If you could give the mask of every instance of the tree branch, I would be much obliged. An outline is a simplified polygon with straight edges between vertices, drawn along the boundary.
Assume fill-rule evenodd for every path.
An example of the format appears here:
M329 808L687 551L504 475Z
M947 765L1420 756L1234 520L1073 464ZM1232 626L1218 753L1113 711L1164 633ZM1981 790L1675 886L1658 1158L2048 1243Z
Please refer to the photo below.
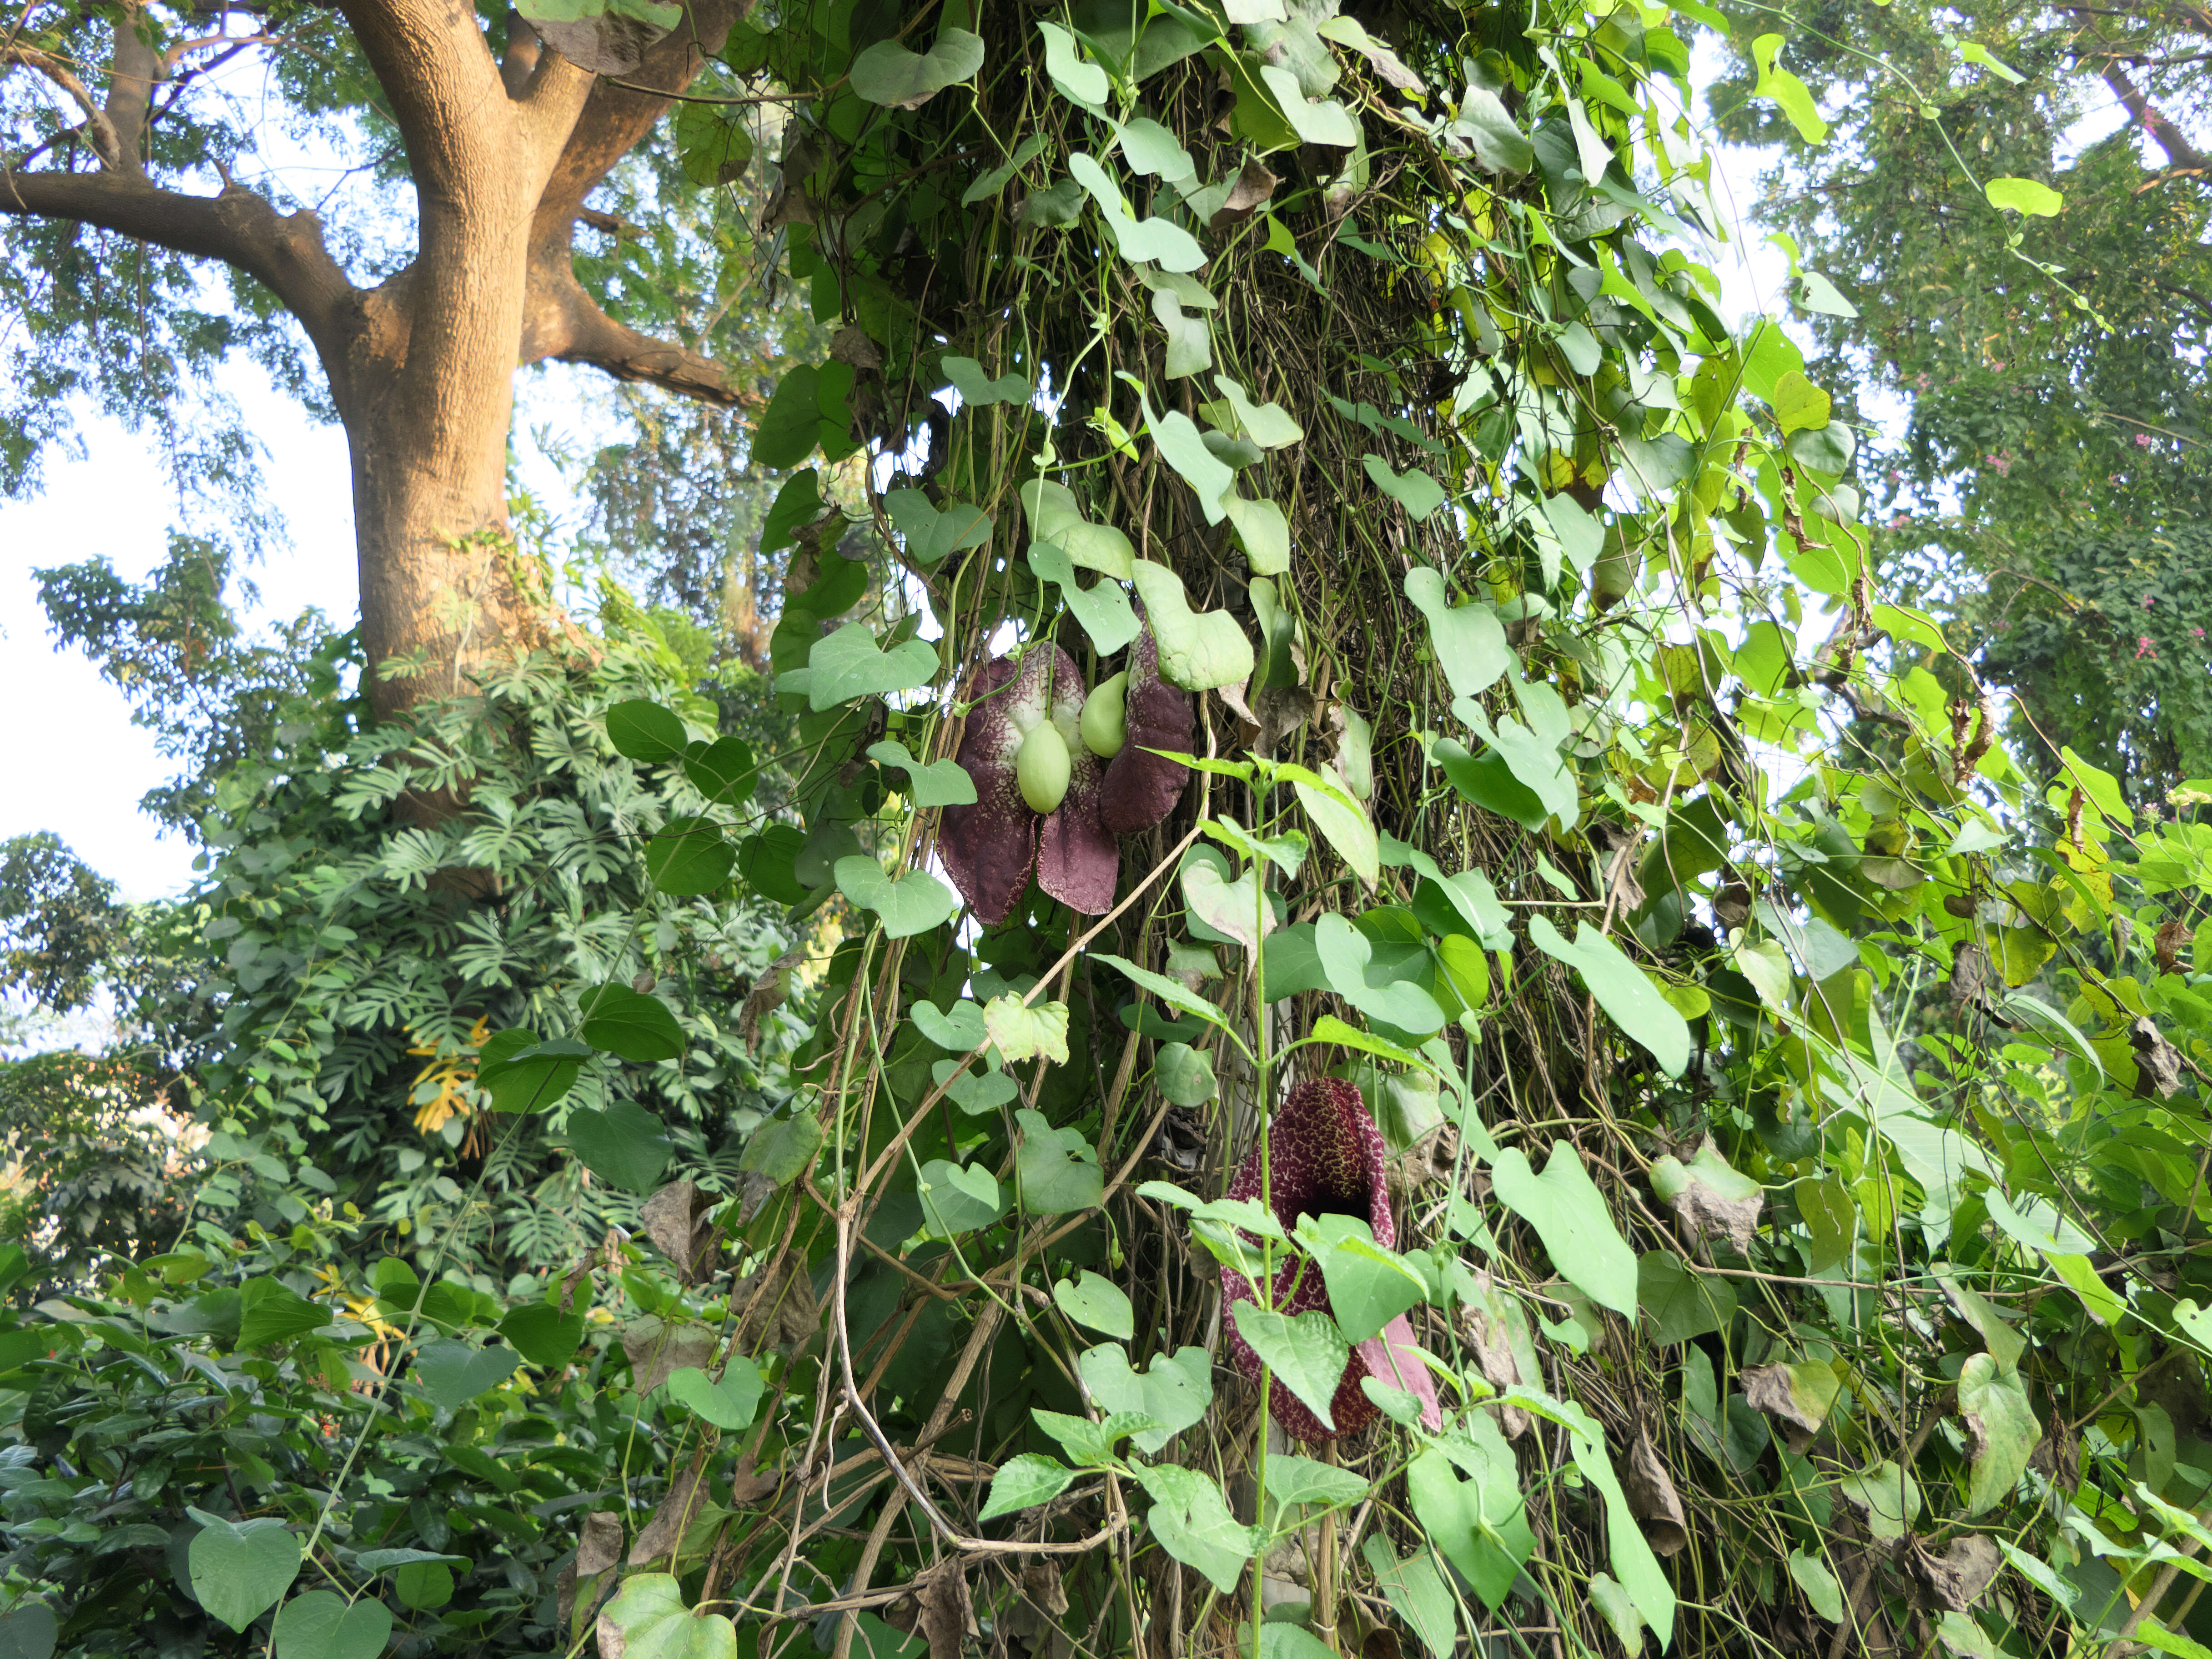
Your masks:
M270 289L306 328L342 402L346 390L347 349L358 325L360 296L325 246L319 217L307 210L281 216L264 198L235 185L210 198L161 190L124 173L0 171L0 213L80 221L186 255L218 258L246 272Z
M691 82L708 58L720 49L732 24L750 9L750 0L694 0L678 28L649 48L636 70L623 76L623 85L599 78L570 133L541 197L533 240L541 246L556 235L565 247L568 230L589 192L647 136L674 100L665 94L681 92Z
M69 95L86 117L81 127L102 165L112 171L124 167L122 147L109 117L93 99L82 80L64 62L35 47L0 45L0 64L21 65L36 70Z
M126 3L118 11L114 25L109 70L106 113L116 134L122 159L109 164L110 169L143 177L145 137L149 122L155 84L167 77L168 67L139 31L146 21L142 4Z
M738 384L722 366L700 354L629 328L610 317L565 269L555 273L532 272L531 301L526 313L520 362L528 363L549 359L587 364L622 380L653 385L672 393L719 407L764 408L766 398L756 389Z
M473 262L483 253L481 230L502 240L508 233L504 221L517 207L508 191L520 189L524 204L538 199L547 173L590 93L592 77L555 53L543 53L520 92L512 97L471 7L438 0L336 0L376 77L405 146L422 205L422 256L438 264L445 231L459 229L462 261Z
M2172 168L2201 173L2212 166L2203 154L2196 149L2185 135L2140 92L2120 64L2108 59L2101 75L2106 83L2133 118L2156 141Z

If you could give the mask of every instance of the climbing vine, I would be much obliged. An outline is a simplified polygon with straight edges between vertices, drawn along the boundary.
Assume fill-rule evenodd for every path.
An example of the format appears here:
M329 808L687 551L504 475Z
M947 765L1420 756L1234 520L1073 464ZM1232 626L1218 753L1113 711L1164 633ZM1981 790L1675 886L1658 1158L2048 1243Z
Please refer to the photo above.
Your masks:
M726 95L787 100L766 234L833 343L782 377L754 430L753 462L789 472L762 535L790 563L771 647L787 792L752 803L761 757L696 703L611 682L536 748L661 803L586 840L641 885L500 1029L441 1028L415 1105L481 1113L489 1147L549 1132L570 1182L644 1199L566 1271L462 1284L430 1240L345 1286L289 1283L220 1232L137 1271L125 1300L189 1348L200 1316L229 1387L324 1387L336 1439L274 1505L195 1500L179 1577L207 1616L301 1654L500 1641L626 1654L1255 1653L1656 1650L2031 1652L2119 1639L2187 1654L2212 1479L2198 1285L2208 1129L2196 1083L2212 1022L2195 973L2207 843L2186 790L2153 820L2070 749L2039 805L1996 739L1996 705L1927 617L1881 599L1844 426L1774 320L1728 329L1709 264L1729 234L1686 106L1696 4L1344 14L1315 0L915 11L838 0L755 15L726 48ZM800 943L738 990L670 971L743 898ZM669 1164L664 1127L751 1066L771 1066L734 1158ZM496 1492L457 1531L398 1455L430 1433ZM504 820L503 794L393 878L461 882ZM82 1297L70 1354L18 1365L99 1368L118 1309ZM1779 40L1761 43L1759 95L1809 114ZM2055 848L2020 845L2033 807L2065 827ZM726 150L736 117L678 126Z

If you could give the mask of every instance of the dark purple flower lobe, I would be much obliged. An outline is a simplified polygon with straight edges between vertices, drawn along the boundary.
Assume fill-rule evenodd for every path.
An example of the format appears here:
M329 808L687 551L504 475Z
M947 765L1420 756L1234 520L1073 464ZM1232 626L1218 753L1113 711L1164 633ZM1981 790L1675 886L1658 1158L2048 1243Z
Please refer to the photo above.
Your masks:
M1353 1084L1326 1077L1297 1085L1270 1129L1267 1185L1272 1212L1287 1231L1301 1215L1344 1214L1364 1218L1378 1246L1395 1249L1395 1223L1387 1196L1385 1143ZM1428 1426L1441 1427L1441 1407L1411 1324L1401 1315L1378 1336L1356 1346L1330 1405L1335 1429L1328 1428L1289 1389L1278 1386L1270 1390L1271 1411L1285 1431L1302 1441L1322 1441L1364 1428L1380 1414L1359 1384L1367 1375L1418 1396ZM1291 1315L1330 1310L1324 1282L1316 1265L1302 1256L1284 1263L1273 1283L1276 1310ZM1256 1382L1261 1369L1259 1358L1235 1328L1233 1304L1255 1299L1244 1277L1224 1266L1220 1273L1231 1317L1224 1321L1231 1355L1242 1373ZM1256 1146L1236 1174L1225 1195L1232 1199L1257 1199L1262 1185L1260 1154Z

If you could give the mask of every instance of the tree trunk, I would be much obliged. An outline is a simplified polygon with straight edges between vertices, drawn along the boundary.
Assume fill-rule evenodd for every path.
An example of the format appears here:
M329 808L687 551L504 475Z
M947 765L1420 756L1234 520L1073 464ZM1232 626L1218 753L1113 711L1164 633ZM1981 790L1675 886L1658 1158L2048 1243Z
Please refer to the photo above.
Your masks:
M99 171L0 169L0 213L73 220L236 267L264 285L300 322L315 347L349 436L368 697L380 716L465 689L473 672L533 639L538 618L515 578L505 495L507 446L516 367L555 357L722 405L760 402L707 358L630 329L607 315L574 278L569 242L586 196L658 121L744 9L748 0L690 0L684 24L607 82L541 46L527 24L510 14L507 62L495 62L474 9L432 0L336 0L378 81L380 104L403 134L421 228L414 262L373 290L356 288L328 251L313 211L279 215L265 198L232 183L211 198L161 187L144 163L152 91L174 68L122 27L104 106L66 63L23 48L0 57L43 73L81 106Z

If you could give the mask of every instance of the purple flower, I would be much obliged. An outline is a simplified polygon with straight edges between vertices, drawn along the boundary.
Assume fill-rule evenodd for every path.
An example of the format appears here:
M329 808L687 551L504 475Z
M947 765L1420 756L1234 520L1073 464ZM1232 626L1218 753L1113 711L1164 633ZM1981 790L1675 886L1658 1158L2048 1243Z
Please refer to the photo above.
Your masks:
M1100 817L1107 828L1119 834L1139 834L1161 823L1180 799L1191 778L1190 769L1149 750L1192 753L1196 717L1190 694L1164 681L1159 676L1158 641L1147 625L1138 637L1130 653L1125 702L1127 736L1123 747L1105 769Z
M1191 774L1187 767L1142 751L1146 746L1188 751L1195 719L1188 695L1158 679L1157 644L1147 629L1132 653L1126 699L1127 739L1110 763L1101 761L1082 741L1078 729L1087 692L1074 661L1055 642L1034 646L1018 665L1002 656L984 665L968 688L971 709L956 758L976 787L977 802L944 810L938 850L945 871L983 926L1004 923L1020 902L1032 876L1048 895L1081 914L1097 915L1111 908L1118 879L1118 833L1136 833L1160 823L1179 800ZM1041 815L1030 805L1020 787L1017 763L1025 738L1048 720L1059 731L1067 751L1069 782L1054 810Z
M1386 1189L1384 1144L1354 1085L1339 1079L1315 1079L1297 1085L1271 1127L1268 1184L1271 1211L1287 1231L1302 1214L1364 1215L1379 1247L1395 1249L1395 1224ZM1296 1395L1279 1385L1270 1391L1271 1413L1285 1432L1303 1441L1320 1442L1364 1428L1380 1414L1359 1385L1366 1376L1412 1393L1420 1401L1423 1420L1431 1430L1442 1426L1441 1408L1417 1338L1405 1316L1399 1315L1377 1336L1356 1345L1330 1404L1335 1429L1327 1428ZM1324 1280L1312 1261L1296 1257L1279 1268L1273 1286L1274 1308L1286 1315L1331 1310ZM1255 1300L1253 1286L1240 1273L1222 1268L1230 1352L1240 1371L1256 1383L1262 1363L1236 1328L1235 1306ZM1258 1199L1262 1186L1260 1155L1256 1146L1233 1178L1226 1195L1232 1200Z

